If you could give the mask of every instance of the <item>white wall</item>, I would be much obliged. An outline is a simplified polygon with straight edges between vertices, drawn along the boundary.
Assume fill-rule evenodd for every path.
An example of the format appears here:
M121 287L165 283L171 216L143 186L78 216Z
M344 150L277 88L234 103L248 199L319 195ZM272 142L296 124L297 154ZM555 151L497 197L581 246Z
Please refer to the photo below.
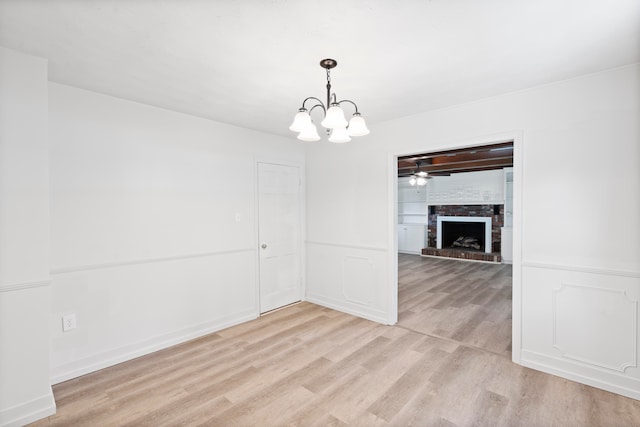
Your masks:
M22 425L55 412L55 404L49 381L49 351L48 314L50 309L49 268L49 196L47 118L47 61L0 47L0 350L0 425Z
M515 311L514 324L522 333L514 335L514 361L640 399L640 372L638 368L638 327L637 304L640 294L640 135L638 118L640 114L640 64L630 66L371 126L372 134L343 145L323 143L310 146L307 152L307 177L308 299L383 322L395 322L391 283L394 275L393 202L393 155L454 148L480 142L497 142L507 135L518 135L517 155L522 159L513 184L521 189L520 211L517 219L522 233L514 262L514 289ZM344 276L345 266L351 258L357 259L362 275Z
M258 313L257 296L255 192L255 160L276 160L304 164L304 148L298 141L260 133L52 83L49 87L51 162L51 226L52 310L50 319L52 382L57 382L256 317ZM61 315L76 312L78 328L63 334L60 325Z

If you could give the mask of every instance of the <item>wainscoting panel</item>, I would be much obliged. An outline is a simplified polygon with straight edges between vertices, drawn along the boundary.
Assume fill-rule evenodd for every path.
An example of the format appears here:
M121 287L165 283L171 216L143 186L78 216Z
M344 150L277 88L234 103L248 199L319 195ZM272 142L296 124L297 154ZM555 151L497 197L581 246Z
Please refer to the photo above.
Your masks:
M553 316L553 346L560 351L562 357L576 360L600 367L623 372L629 367L637 367L637 318L638 300L629 300L626 291L565 283L559 289L552 290Z
M640 395L640 371L638 367L638 302L640 295L640 274L621 271L586 269L524 262L523 267L523 301L522 362L526 366L552 373L638 399Z
M385 295L388 273L385 268L387 253L385 248L378 248L340 244L313 242L307 242L307 283L306 300L318 304L384 324L388 323L387 302Z
M179 257L163 260L132 262L87 268L62 269L54 270L52 287L53 309L51 320L51 367L52 383L57 383L243 322L258 317L254 248L241 251L210 253L199 256ZM61 315L77 313L77 329L63 333L60 326Z
M343 257L342 272L342 288L344 297L350 302L368 307L370 307L373 297L371 290L371 286L374 282L374 267L371 258L350 256Z

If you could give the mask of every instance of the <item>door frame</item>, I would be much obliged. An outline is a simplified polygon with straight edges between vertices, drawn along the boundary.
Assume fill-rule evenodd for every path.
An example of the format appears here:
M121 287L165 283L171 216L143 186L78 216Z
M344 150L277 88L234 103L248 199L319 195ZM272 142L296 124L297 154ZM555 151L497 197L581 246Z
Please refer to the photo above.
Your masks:
M389 152L388 157L388 192L387 209L390 220L388 224L388 247L391 249L388 254L388 264L390 268L388 280L389 284L387 297L388 303L388 324L392 325L398 322L398 259L397 250L398 194L397 163L398 157L423 153L433 152L487 145L503 142L513 141L514 154L513 167L513 235L512 288L512 361L521 365L522 321L522 255L523 223L523 165L524 137L522 129L480 137L467 139L447 145L441 145L399 152Z
M254 309L257 317L261 317L260 308L260 240L259 217L259 164L264 163L283 166L296 167L299 169L300 186L299 211L300 235L300 258L299 262L300 268L300 301L306 301L306 248L305 244L306 240L306 195L305 164L300 162L291 161L259 157L261 158L254 158L254 165L253 169L254 177L253 181L254 185L254 242L255 282L255 304Z

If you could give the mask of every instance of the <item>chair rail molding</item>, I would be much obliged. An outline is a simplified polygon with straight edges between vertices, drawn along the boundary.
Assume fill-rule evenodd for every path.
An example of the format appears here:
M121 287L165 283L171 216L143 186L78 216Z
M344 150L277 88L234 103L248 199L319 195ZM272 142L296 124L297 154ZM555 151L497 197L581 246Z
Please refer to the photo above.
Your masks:
M0 292L7 292L25 289L28 289L51 286L50 285L52 281L51 279L46 279L42 280L29 282L16 283L0 285Z
M257 250L254 248L241 248L238 249L215 251L160 257L108 262L95 264L56 268L51 270L51 275L56 275L91 270L97 270L101 269L123 267L143 264L182 260L187 259L200 258L250 252Z

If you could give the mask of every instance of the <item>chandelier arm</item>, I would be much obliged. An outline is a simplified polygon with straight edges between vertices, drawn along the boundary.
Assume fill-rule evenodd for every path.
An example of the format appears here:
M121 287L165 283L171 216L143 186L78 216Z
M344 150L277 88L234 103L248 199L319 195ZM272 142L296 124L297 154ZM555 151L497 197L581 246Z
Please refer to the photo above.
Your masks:
M344 102L347 102L353 105L355 109L355 113L358 114L360 114L357 106L353 101L349 100L342 100L336 103L340 104Z
M317 101L318 102L322 105L323 104L321 100L315 97L308 97L303 101L302 106L302 108L305 108L305 104L308 100L312 99ZM324 110L324 105L323 108Z
M315 105L309 109L309 114L317 107L323 108L321 109L323 110L325 117L326 115L326 111L325 106L321 103Z

